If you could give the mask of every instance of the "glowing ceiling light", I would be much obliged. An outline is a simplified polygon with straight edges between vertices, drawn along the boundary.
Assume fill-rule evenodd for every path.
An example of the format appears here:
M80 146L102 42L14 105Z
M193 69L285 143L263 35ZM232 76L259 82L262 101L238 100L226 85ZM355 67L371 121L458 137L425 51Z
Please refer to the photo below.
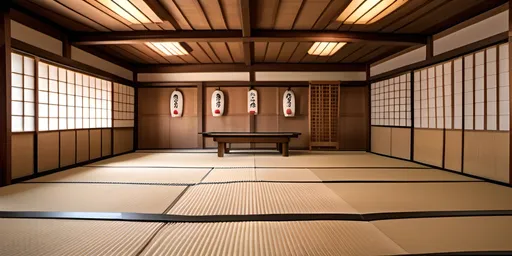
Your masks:
M334 54L342 47L347 43L345 42L315 42L312 47L308 50L308 54L312 55L323 56L331 56Z
M163 23L163 22L151 9L143 0L96 0L120 16L128 21L133 24Z
M345 24L370 24L375 22L386 16L394 11L407 2L409 0L353 0L345 9L337 19L337 21L343 22Z
M188 55L192 50L186 44L177 42L147 42L146 45L159 53L160 55L165 56L177 56Z

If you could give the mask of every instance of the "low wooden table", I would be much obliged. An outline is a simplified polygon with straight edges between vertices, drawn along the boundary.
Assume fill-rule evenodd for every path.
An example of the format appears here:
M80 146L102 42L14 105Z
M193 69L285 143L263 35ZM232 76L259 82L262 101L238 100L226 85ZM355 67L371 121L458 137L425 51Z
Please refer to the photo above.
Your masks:
M279 152L285 157L289 155L289 142L291 138L297 138L302 133L294 132L204 132L199 134L201 134L205 137L210 137L218 143L218 156L223 157L225 153L229 153L229 149L227 149L227 143L276 143L276 147Z

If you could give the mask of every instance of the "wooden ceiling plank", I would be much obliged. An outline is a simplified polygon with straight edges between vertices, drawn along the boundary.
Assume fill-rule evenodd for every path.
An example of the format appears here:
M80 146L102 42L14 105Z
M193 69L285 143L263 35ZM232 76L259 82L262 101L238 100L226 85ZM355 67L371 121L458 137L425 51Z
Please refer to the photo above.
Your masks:
M144 1L157 16L164 21L166 21L176 30L181 30L182 28L175 18L173 17L169 11L169 8L165 6L157 0L144 0ZM166 2L165 0L164 3Z
M378 45L372 44L364 44L363 46L356 51L353 52L344 58L340 60L340 62L347 63L351 63L355 60L379 47Z
M185 16L183 15L174 1L170 0L166 1L164 1L160 2L162 6L163 6L172 18L176 20L177 26L181 29L176 29L179 30L192 30L192 28L190 24L187 20ZM150 0L153 1L159 1L157 0ZM147 2L149 0L145 0L147 4Z
M336 63L338 62L353 52L358 50L365 45L362 43L349 43L344 46L336 53L328 58L327 62L330 63Z
M358 60L358 62L363 63L370 63L368 64L374 63L374 62L383 58L387 57L404 50L405 49L404 47L394 46L382 46L379 51L374 52L374 54L370 55L368 55Z
M305 56L301 59L300 63L315 63L317 60L318 56L312 55L311 55L306 52ZM322 57L326 59L328 58L324 57Z
M169 64L170 62L159 54L144 44L133 44L132 47L133 47L149 56L157 62L163 64Z
M280 1L278 0L261 0L263 1L258 1L257 10L253 12L256 16L254 27L260 29L273 29L275 22L276 15L277 17Z
M199 1L205 12L206 17L209 22L212 29L217 30L227 30L227 27L222 9L219 0L199 0Z
M269 43L268 43L266 52L264 62L269 62L273 63L277 61L277 58L282 47L283 43L279 42L271 42Z
M284 63L288 62L288 61L297 47L299 43L297 42L284 42L277 59L278 64L279 63Z
M211 28L210 24L202 7L198 0L174 0L175 4L176 4L178 9L186 19L193 29L198 30L210 30Z
M254 62L255 62L259 63L264 62L267 45L269 43L265 42L258 42L254 43L254 45L255 50L254 51Z
M244 63L244 56L243 47L243 43L239 42L227 42L227 45L230 52L232 56L235 63Z
M315 23L313 27L313 29L318 30L325 30L330 24L334 23L335 25L341 23L336 21L337 18L341 13L348 5L350 2L350 0L346 0L340 1L333 0L325 10Z
M27 0L18 0L12 3L12 7L16 9L11 9L11 15L13 20L18 20L23 17L23 18L30 19L30 24L36 24L42 21L51 25L56 28L62 28L62 30L67 30L67 29L75 31L90 32L97 30L92 27L87 25L59 13L55 11L52 11L43 6L31 2ZM44 31L42 32L48 33L48 31Z
M306 1L294 25L293 29L307 30L311 29L315 23L327 7L331 0L318 0L316 1Z
M394 32L406 26L415 20L419 19L425 15L427 15L429 12L434 11L439 7L448 2L444 0L432 0L422 7L423 8L418 9L414 12L402 18L380 30L380 31L385 32Z
M213 63L213 61L209 56L198 43L194 42L188 43L188 45L193 49L191 53L200 63Z
M303 0L281 0L274 26L274 29L283 30L289 30L293 28L293 23L299 12L302 6Z
M301 2L298 10L296 14L293 19L293 21L291 25L291 29L295 29L297 21L303 10L304 6L305 0L301 0Z
M210 43L206 42L198 42L198 44L203 50L212 60L215 63L221 63L220 59L219 58L214 51L211 46Z
M365 48L365 52L361 52L360 51L359 56L351 56L350 61L351 62L353 62L362 63L361 59L371 56L374 56L379 53L379 50L383 47L390 47L388 46L372 45Z
M141 63L148 64L148 62L144 60L143 60L136 56L126 51L118 46L110 45L106 46L104 46L105 51L106 51L122 58L125 59L131 63Z
M198 64L200 63L193 55L189 54L185 55L182 55L178 57L180 58L184 61L189 64Z
M55 1L43 1L37 2L37 1L33 3L43 6L52 11L54 11L59 14L65 17L75 20L92 28L93 28L98 31L105 32L110 31L110 29L80 14L75 11L70 9L63 5Z
M212 42L210 43L209 43L215 53L218 57L222 63L233 63L233 61L230 54L225 42Z
M225 17L228 29L242 29L241 16L239 0L220 0L221 5L222 9L224 12L224 17Z
M301 42L289 60L290 63L298 63L306 56L307 52L311 46L314 44L311 42Z
M118 46L120 47L126 51L129 52L138 57L145 60L147 62L153 64L158 64L161 62L157 59L159 58L154 58L151 54L147 54L145 51L141 51L136 47L133 46L135 45L122 45Z
M68 8L83 16L95 21L97 23L102 25L110 30L117 31L131 31L132 29L128 26L117 20L111 17L105 13L83 1L69 0L55 0L55 1Z

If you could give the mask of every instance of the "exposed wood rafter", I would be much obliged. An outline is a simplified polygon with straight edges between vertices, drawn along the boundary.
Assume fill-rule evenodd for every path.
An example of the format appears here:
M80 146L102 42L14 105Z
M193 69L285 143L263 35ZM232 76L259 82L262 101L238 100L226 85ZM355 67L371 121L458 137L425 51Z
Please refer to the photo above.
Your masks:
M326 63L310 64L288 64L282 63L276 64L268 63L255 63L249 67L244 64L204 64L170 65L165 65L159 64L139 66L136 70L137 73L169 73L192 72L240 72L263 71L359 71L366 72L366 64L349 63L351 64L334 63L324 64Z
M96 45L119 44L131 44L142 43L155 40L162 41L173 41L178 40L182 42L305 42L328 41L361 42L371 42L386 45L401 45L405 46L422 45L427 44L427 36L420 34L403 34L364 32L304 31L299 30L287 31L263 30L251 30L251 37L244 37L242 30L195 31L194 31L135 31L105 32L75 33L70 39L75 45Z
M242 37L247 38L251 36L251 32L252 28L251 24L250 1L251 0L241 0L240 3L241 22L242 26ZM244 42L243 45L244 63L249 66L251 65L253 61L254 43L252 42Z

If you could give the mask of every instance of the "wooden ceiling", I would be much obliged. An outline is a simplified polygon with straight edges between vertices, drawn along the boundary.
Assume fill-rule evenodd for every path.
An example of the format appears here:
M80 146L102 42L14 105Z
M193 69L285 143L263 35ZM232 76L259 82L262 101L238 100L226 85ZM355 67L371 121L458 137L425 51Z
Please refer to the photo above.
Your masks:
M252 30L290 30L313 31L332 31L376 33L432 35L479 14L508 2L508 0L411 0L394 12L375 23L368 25L343 25L335 20L351 0L159 0L144 0L165 22L161 24L132 25L104 7L95 0L13 0L16 7L57 24L71 33L79 32L85 34L92 32L100 32L113 33L131 31L155 31L194 30L203 31L232 30L244 31L244 36ZM302 40L263 41L249 42L253 48L251 56L252 63L371 63L405 49L410 46L404 45L389 44L367 40L349 43L331 57L320 57L308 55L307 51L314 42ZM82 45L81 48L109 55L132 64L199 64L222 63L244 63L244 57L247 52L242 41L229 41L223 42L206 40L188 43L193 50L190 56L170 57L163 57L141 43L97 45ZM244 4L247 5L248 15L244 15Z

